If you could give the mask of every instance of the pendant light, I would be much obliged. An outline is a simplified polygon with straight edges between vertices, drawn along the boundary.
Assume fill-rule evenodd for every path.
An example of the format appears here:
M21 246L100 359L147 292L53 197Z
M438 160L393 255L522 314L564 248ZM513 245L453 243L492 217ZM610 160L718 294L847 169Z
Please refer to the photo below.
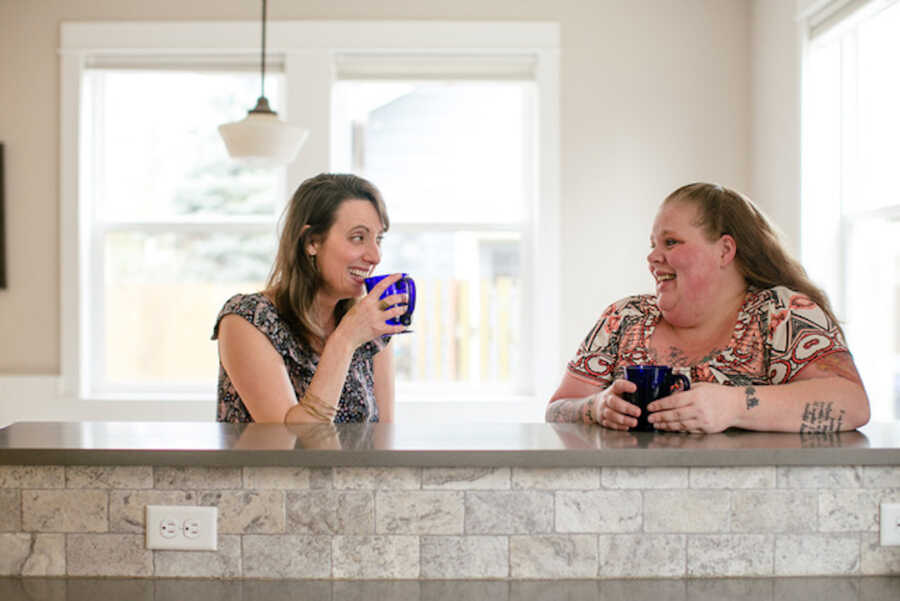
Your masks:
M283 165L292 162L309 134L308 130L289 125L278 118L277 113L271 110L264 92L266 41L266 12L267 0L262 0L261 86L261 93L256 105L243 120L220 125L218 129L230 156L235 159L256 165Z

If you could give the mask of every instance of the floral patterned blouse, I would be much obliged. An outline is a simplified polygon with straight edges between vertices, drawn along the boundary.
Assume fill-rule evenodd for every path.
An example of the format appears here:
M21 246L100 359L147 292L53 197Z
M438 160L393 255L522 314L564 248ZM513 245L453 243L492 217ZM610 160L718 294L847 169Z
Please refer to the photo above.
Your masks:
M213 330L212 339L217 339L219 325L223 316L234 313L244 318L266 336L276 350L283 358L297 398L302 398L318 366L320 356L294 335L286 321L282 319L273 303L260 292L246 295L238 294L228 299L219 313ZM334 421L335 423L356 422L377 422L379 418L374 391L373 358L384 346L371 340L357 348L352 357ZM217 422L253 422L252 418L220 361L219 368Z
M846 344L836 324L832 322L821 308L806 296L782 286L767 289L748 289L728 345L722 352L696 365L672 367L690 368L691 382L710 382L736 386L751 385L772 385L789 383L805 367L819 358L835 352L849 352ZM622 377L625 365L651 364L650 339L662 316L654 295L636 295L620 300L607 308L581 344L575 356L568 364L568 372L579 379L606 388L617 377Z

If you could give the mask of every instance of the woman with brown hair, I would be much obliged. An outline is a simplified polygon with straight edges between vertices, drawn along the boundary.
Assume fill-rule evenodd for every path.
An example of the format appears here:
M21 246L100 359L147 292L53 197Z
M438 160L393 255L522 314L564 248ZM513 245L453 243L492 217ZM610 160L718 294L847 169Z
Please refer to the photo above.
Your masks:
M218 340L220 360L217 421L236 422L349 422L392 421L394 402L394 368L389 336L404 331L404 326L387 325L386 320L404 313L404 295L394 295L378 300L382 292L401 277L399 273L384 278L365 296L364 281L381 260L380 242L390 223L378 188L363 178L347 174L320 174L301 183L287 208L276 260L266 288L262 292L235 295L226 302L217 319L212 338Z
M839 326L824 293L809 280L802 266L785 251L768 221L749 199L720 185L694 183L677 189L663 201L653 224L648 265L656 284L656 294L626 297L607 308L578 349L546 410L547 421L582 421L624 431L635 426L641 410L622 397L637 390L635 384L620 377L626 365L662 364L690 371L691 388L649 403L649 421L658 430L717 433L730 427L774 431L835 431L855 429L869 420L868 399Z

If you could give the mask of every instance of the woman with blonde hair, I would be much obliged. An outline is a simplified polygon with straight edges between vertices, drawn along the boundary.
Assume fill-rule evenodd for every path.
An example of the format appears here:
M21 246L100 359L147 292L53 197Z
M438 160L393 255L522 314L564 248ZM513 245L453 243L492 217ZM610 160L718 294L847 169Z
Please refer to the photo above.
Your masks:
M748 198L723 186L696 182L673 191L662 203L651 230L648 266L656 284L656 294L626 297L607 308L583 341L546 409L547 421L581 421L621 430L634 427L642 411L622 397L637 390L635 384L621 377L625 365L665 364L690 372L691 388L649 403L649 421L658 431L719 432L729 427L774 431L837 431L855 429L869 421L869 402L842 333L825 294L810 281L801 265L786 252L765 216Z
M347 422L392 421L394 403L394 368L389 336L405 329L385 322L405 312L405 295L392 295L379 300L381 293L401 277L399 273L384 278L366 295L364 282L381 260L381 241L390 224L380 191L367 180L353 175L324 173L302 182L287 208L276 260L265 290L251 294L236 294L225 303L217 318L213 334L219 345L218 422Z

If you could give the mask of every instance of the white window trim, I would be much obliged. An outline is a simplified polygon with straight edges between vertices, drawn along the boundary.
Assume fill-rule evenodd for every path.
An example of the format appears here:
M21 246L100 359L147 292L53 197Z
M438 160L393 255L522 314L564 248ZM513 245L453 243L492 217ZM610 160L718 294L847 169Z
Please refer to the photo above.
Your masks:
M535 175L538 179L526 249L534 255L525 258L534 267L525 284L535 305L533 331L534 398L497 403L503 414L488 408L468 414L476 418L519 416L515 421L542 419L544 405L554 389L562 362L560 352L560 253L559 24L543 22L339 21L277 21L268 23L267 48L271 54L284 57L287 105L275 110L300 125L313 126L311 135L296 161L286 169L287 182L298 182L308 175L328 170L330 161L329 135L322 135L330 122L330 93L335 55L378 53L455 57L494 55L498 57L533 55L539 124ZM252 54L259 51L259 22L178 22L121 22L65 23L61 24L60 241L61 295L61 358L60 396L92 402L84 393L86 367L81 360L87 350L88 309L82 299L88 258L79 242L89 226L78 202L84 193L79 161L80 134L80 83L87 62L102 57L178 55L216 57ZM179 405L179 417L209 415L209 401L197 401L189 406L185 398ZM162 400L144 397L136 400L160 403L160 409L172 407ZM292 93L291 81L304 81L303 89ZM426 403L430 415L439 403Z

